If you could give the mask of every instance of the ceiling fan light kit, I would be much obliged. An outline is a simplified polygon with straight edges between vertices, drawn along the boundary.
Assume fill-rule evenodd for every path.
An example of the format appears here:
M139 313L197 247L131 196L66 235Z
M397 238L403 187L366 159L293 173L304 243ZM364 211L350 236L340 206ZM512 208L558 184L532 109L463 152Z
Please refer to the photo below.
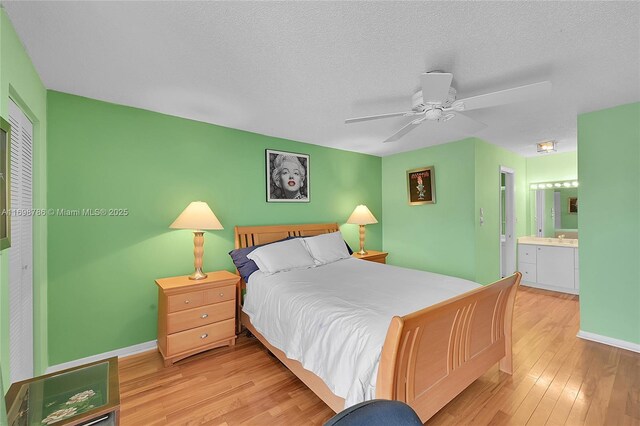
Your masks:
M454 74L438 71L422 73L420 77L422 89L412 95L412 110L408 111L353 118L345 120L345 124L378 119L402 116L413 117L418 116L403 127L383 142L396 141L425 121L433 121L442 123L451 121L466 134L474 134L488 126L462 113L464 111L490 107L529 100L541 97L551 92L551 83L547 81L518 87L457 100L457 91L451 84Z

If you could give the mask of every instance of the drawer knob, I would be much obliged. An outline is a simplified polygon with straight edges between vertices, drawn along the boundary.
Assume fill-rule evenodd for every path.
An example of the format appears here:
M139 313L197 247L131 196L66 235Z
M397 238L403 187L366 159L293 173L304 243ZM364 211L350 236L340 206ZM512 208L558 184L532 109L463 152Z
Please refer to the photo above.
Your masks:
M185 304L189 304L190 302L190 300L185 300L184 302Z
M209 314L205 313L201 315L201 318L204 319L208 317L208 315Z
M222 293L219 293L219 295L220 297L224 297L224 293L220 292Z
M202 339L204 339L208 337L208 334L206 333L204 334L203 334L199 337Z

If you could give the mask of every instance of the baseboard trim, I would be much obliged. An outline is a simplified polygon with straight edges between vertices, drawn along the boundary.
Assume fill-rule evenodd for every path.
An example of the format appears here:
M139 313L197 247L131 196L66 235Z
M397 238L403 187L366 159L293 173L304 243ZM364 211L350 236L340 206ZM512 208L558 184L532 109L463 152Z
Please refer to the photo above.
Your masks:
M572 289L564 287L546 285L535 283L525 281L521 281L521 285L533 288L541 289L545 290L577 295L579 295L579 289Z
M55 372L93 362L109 358L114 356L123 357L155 349L157 348L157 340L146 342L131 346L95 355L51 366L46 369L46 374Z
M583 331L579 330L577 337L588 340L608 345L635 352L640 353L640 344L638 344L597 334Z

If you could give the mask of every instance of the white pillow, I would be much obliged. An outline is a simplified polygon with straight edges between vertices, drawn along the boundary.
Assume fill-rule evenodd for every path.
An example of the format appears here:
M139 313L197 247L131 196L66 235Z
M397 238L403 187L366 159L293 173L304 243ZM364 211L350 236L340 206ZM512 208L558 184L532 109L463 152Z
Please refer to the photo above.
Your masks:
M273 274L277 272L314 267L315 263L313 259L308 253L300 239L289 240L267 245L259 248L248 254L247 258L253 260L261 271L266 274Z
M315 261L316 265L322 265L330 263L350 257L349 253L342 235L340 231L306 238L302 239L307 249Z

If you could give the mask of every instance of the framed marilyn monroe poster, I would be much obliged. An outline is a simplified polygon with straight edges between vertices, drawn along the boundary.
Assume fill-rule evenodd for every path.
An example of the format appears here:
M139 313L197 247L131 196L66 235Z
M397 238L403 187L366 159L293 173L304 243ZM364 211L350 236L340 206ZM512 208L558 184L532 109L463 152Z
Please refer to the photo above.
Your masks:
M310 155L272 150L266 149L266 182L267 202L301 202L305 203L310 201L310 192L309 177L310 173L309 162L309 156Z

